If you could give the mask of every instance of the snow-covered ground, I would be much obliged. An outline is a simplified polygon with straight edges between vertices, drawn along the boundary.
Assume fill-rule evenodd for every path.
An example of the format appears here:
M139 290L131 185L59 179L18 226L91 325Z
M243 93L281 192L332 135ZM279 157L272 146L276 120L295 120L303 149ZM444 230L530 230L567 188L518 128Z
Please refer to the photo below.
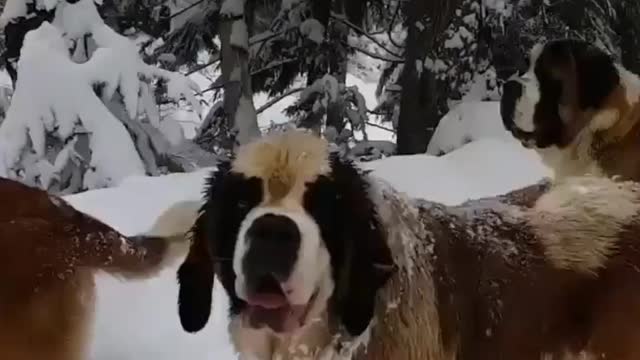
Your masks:
M102 274L98 278L98 304L90 360L144 360L207 359L226 360L235 359L226 330L226 299L220 287L216 287L211 321L203 331L194 335L183 332L180 326L176 307L177 285L175 278L176 265L153 279L126 283ZM408 194L449 204L457 204L468 199L499 194L533 183L550 174L534 153L523 149L513 141L482 135L480 139L442 156L420 155L389 158L363 165ZM159 177L129 177L119 187L92 191L67 197L70 202L79 209L99 218L126 234L145 232L161 212L178 200L200 198L203 180L209 169L187 174L176 174ZM484 121L499 121L498 114L487 109L492 104L477 104L490 118ZM442 130L441 134L454 143L466 135Z

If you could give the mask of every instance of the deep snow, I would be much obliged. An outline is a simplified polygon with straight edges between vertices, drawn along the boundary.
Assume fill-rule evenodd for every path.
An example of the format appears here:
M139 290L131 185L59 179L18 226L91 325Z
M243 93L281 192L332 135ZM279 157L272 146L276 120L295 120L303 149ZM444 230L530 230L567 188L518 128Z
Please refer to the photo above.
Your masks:
M226 298L217 284L214 296L214 307L211 320L203 331L194 335L183 332L179 323L176 306L177 284L175 280L176 264L151 280L124 283L102 273L97 277L98 298L90 360L138 360L211 359L222 360L235 359L226 330ZM457 204L468 199L499 194L533 183L550 174L534 153L523 149L515 142L492 138L483 138L441 157L422 155L389 158L363 165L408 194L449 204ZM203 180L210 168L188 174L176 174L159 177L133 177L126 179L116 188L103 189L70 196L65 198L79 209L99 218L126 234L132 234L146 231L161 212L178 200L200 198Z

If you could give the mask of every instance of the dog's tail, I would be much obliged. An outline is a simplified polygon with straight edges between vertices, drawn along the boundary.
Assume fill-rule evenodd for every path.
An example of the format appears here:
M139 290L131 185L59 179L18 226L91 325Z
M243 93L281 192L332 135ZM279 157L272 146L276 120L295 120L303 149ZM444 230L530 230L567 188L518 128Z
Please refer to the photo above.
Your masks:
M187 235L196 219L200 206L198 202L192 201L185 201L175 204L164 212L156 221L150 231L144 234L128 237L124 236L107 225L84 214L83 225L87 227L85 232L87 241L80 248L79 265L101 270L116 276L133 279L151 277L187 253L189 246Z

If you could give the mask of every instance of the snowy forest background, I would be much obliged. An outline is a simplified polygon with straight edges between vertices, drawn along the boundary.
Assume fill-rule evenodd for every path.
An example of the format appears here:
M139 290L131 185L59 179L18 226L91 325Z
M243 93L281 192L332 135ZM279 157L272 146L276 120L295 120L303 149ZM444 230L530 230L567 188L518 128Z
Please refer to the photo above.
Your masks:
M640 74L640 1L634 0L2 0L2 25L0 93L0 174L65 195L116 184L127 176L188 172L214 165L219 158L229 156L235 146L272 129L290 126L307 128L328 139L339 150L366 161L394 155L429 153L440 156L471 140L479 131L470 131L454 144L434 135L442 119L467 119L459 126L483 129L496 124L470 123L465 104L482 102L493 105L499 99L501 82L526 66L526 55L533 44L560 37L585 38L615 55L630 70Z

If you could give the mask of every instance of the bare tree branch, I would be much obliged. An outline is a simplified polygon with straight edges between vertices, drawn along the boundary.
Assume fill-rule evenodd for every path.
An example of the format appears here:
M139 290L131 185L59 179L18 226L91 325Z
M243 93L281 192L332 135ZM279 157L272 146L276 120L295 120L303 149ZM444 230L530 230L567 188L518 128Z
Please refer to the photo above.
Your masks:
M188 76L194 73L202 70L220 61L220 56L218 53L214 58L207 63L199 65L194 68L186 73L185 76Z
M280 95L269 100L269 101L259 108L255 111L259 114L266 110L270 107L287 97L299 92L303 91L306 87L300 87L298 88L293 88Z
M178 16L195 7L205 2L207 0L201 0L186 6L186 7L181 9L175 13L169 16L168 19L171 19Z
M331 18L337 21L341 22L359 33L360 33L369 39L378 46L384 50L391 55L397 58L402 58L402 55L396 53L390 50L363 29L334 13L332 13Z
M387 35L389 39L389 40L395 47L400 48L405 48L401 44L397 44L393 38L392 33L396 19L398 17L402 2L398 2L397 6L391 21L390 22L387 31Z
M263 44L274 38L281 36L295 27L290 27L280 32L267 35L265 33L261 33L254 36L249 40L249 47L262 43ZM220 55L218 54L213 59L206 63L197 66L185 74L187 76L204 69L210 66L215 64L220 61Z
M292 62L297 61L297 59L289 58L291 59L284 59L280 61L270 63L263 67L257 70L255 70L251 72L251 76L252 76L264 71L269 70L287 63L291 63ZM220 89L224 87L226 83L221 83L210 86L209 88L208 88L199 92L195 95L201 95L207 92L214 90Z
M389 132L394 133L395 133L395 130L370 122L366 122L366 123L368 126L372 126Z
M404 60L401 58L394 58L386 57L386 56L374 53L362 48L346 43L343 44L347 46L348 46L359 52L360 52L372 58L388 62L397 63L404 63Z

